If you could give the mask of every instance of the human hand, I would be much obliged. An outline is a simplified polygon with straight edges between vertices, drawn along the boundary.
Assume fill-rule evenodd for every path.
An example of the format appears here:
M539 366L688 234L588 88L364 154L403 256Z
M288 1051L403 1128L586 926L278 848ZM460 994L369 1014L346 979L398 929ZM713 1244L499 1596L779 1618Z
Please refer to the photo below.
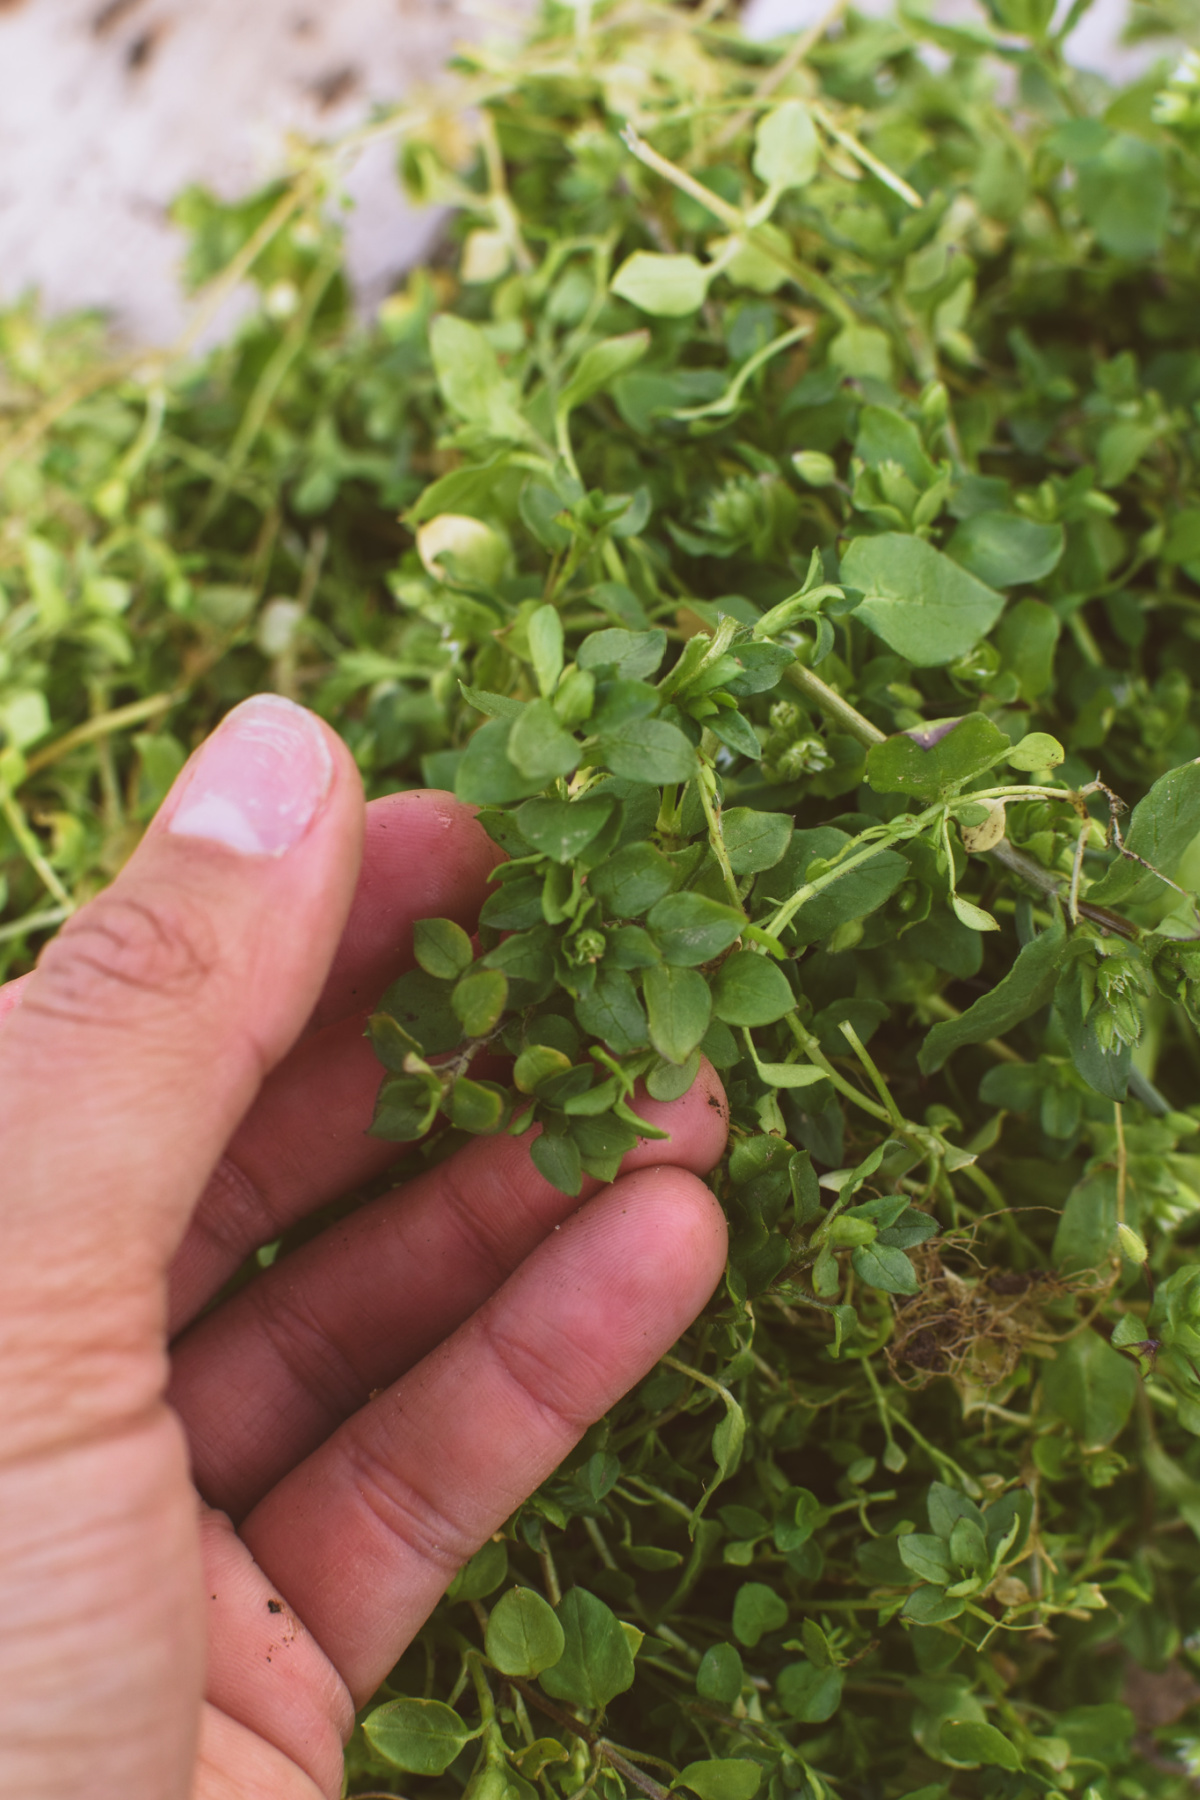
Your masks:
M445 795L403 794L365 808L349 752L314 716L270 697L241 706L190 762L125 872L66 925L33 974L0 994L0 1792L90 1800L315 1800L340 1793L343 1743L357 1705L375 1689L459 1567L684 1329L714 1288L724 1260L724 1220L699 1176L721 1153L726 1121L718 1080L707 1068L683 1100L641 1108L673 1137L633 1149L617 1182L568 1201L534 1172L524 1140L481 1138L408 1185L339 1220L203 1318L199 1313L251 1250L387 1167L397 1150L364 1135L380 1071L361 1034L370 1002L406 964L412 920L437 914L473 924L497 852L467 811Z

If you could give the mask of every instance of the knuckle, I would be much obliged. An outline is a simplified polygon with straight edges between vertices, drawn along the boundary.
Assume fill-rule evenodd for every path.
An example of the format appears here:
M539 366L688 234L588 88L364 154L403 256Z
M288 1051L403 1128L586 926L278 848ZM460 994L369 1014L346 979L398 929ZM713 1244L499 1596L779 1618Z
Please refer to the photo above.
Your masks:
M354 1364L348 1350L327 1323L310 1309L302 1284L271 1277L276 1273L268 1271L245 1290L248 1304L263 1341L269 1345L289 1381L290 1388L299 1391L321 1413L312 1428L305 1450L316 1446L324 1433L336 1426L365 1402L371 1388L368 1380Z
M579 1377L580 1349L565 1334L551 1342L539 1343L534 1335L514 1322L510 1328L499 1315L485 1310L477 1319L492 1357L528 1412L553 1433L565 1431L576 1437L595 1421L595 1410L579 1404Z
M131 995L144 1002L174 1005L197 997L219 965L220 946L214 921L202 906L179 893L124 893L117 886L96 897L70 921L45 952L39 965L38 978L25 1003L70 1019L75 1024L111 1024L114 1015L127 1010Z
M352 1484L361 1504L376 1518L391 1540L408 1548L424 1563L441 1573L448 1582L478 1547L479 1536L445 1512L409 1478L363 1435L352 1436L348 1448Z

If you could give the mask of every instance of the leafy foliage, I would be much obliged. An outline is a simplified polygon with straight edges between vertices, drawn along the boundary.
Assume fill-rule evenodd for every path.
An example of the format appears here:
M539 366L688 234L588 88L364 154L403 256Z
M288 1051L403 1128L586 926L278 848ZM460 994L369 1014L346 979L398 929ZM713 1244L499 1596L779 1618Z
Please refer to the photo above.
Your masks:
M344 732L372 793L424 781L469 799L506 855L474 939L445 919L418 926L415 967L381 997L368 1031L384 1070L373 1131L398 1142L401 1174L479 1134L530 1129L539 1172L569 1195L610 1178L645 1127L633 1098L685 1093L706 1054L730 1095L731 1151L712 1179L733 1228L727 1282L693 1332L463 1571L352 1740L348 1787L492 1799L689 1791L704 1800L1185 1795L1200 1754L1181 1719L1200 1626L1200 1284L1197 1272L1200 803L1200 354L1194 349L1200 88L1194 62L1117 94L1066 69L1047 6L998 0L984 22L946 26L912 6L885 20L848 17L804 52L749 45L713 11L549 9L519 54L471 51L440 102L392 120L410 192L453 209L452 248L361 328L348 315L337 240L319 205L329 158L240 207L186 197L196 279L254 280L261 303L233 342L206 359L107 363L94 325L0 317L5 521L0 537L0 857L5 885L0 957L18 973L44 933L118 868L194 742L228 704L263 686L304 697ZM1005 64L1020 105L996 98Z

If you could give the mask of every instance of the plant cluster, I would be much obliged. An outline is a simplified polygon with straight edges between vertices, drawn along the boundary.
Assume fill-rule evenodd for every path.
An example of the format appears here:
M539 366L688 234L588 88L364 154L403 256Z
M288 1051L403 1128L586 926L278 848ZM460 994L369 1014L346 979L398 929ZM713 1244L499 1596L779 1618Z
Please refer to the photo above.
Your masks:
M362 134L396 134L410 193L453 210L445 248L363 327L353 321L322 197L343 151L312 152L287 182L236 207L186 195L194 274L219 298L249 276L260 300L232 342L205 359L106 361L94 325L44 325L30 306L1 316L0 844L8 967L118 867L194 741L230 703L265 685L306 699L347 737L371 793L419 782L454 789L505 853L475 935L431 918L368 1026L383 1071L374 1128L415 1169L474 1135L530 1129L535 1167L567 1195L611 1177L646 1126L636 1096L685 1093L706 1055L729 1094L730 1151L711 1179L733 1230L727 1280L694 1330L463 1571L355 1733L346 1790L497 1800L690 1793L702 1800L1175 1800L1195 1790L1200 1756L1185 1710L1200 1691L1200 1036L1200 350L1200 74L1193 59L1119 92L1070 69L1045 0L995 0L975 24L944 25L916 6L756 47L711 4L695 13L635 1L548 11L519 50L472 50L444 91Z

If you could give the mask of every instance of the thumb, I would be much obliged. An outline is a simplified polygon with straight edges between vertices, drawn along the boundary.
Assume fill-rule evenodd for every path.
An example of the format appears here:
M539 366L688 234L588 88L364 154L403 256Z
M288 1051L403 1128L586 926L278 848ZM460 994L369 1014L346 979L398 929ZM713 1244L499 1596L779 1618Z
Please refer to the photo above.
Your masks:
M312 714L282 698L263 694L238 706L190 760L138 850L114 884L79 911L47 949L0 1035L0 1140L6 1148L0 1182L0 1320L8 1318L20 1356L44 1331L97 1342L97 1310L120 1321L119 1342L151 1345L161 1337L163 1272L206 1180L266 1073L296 1038L320 991L349 910L361 854L364 808L358 773L344 745Z

